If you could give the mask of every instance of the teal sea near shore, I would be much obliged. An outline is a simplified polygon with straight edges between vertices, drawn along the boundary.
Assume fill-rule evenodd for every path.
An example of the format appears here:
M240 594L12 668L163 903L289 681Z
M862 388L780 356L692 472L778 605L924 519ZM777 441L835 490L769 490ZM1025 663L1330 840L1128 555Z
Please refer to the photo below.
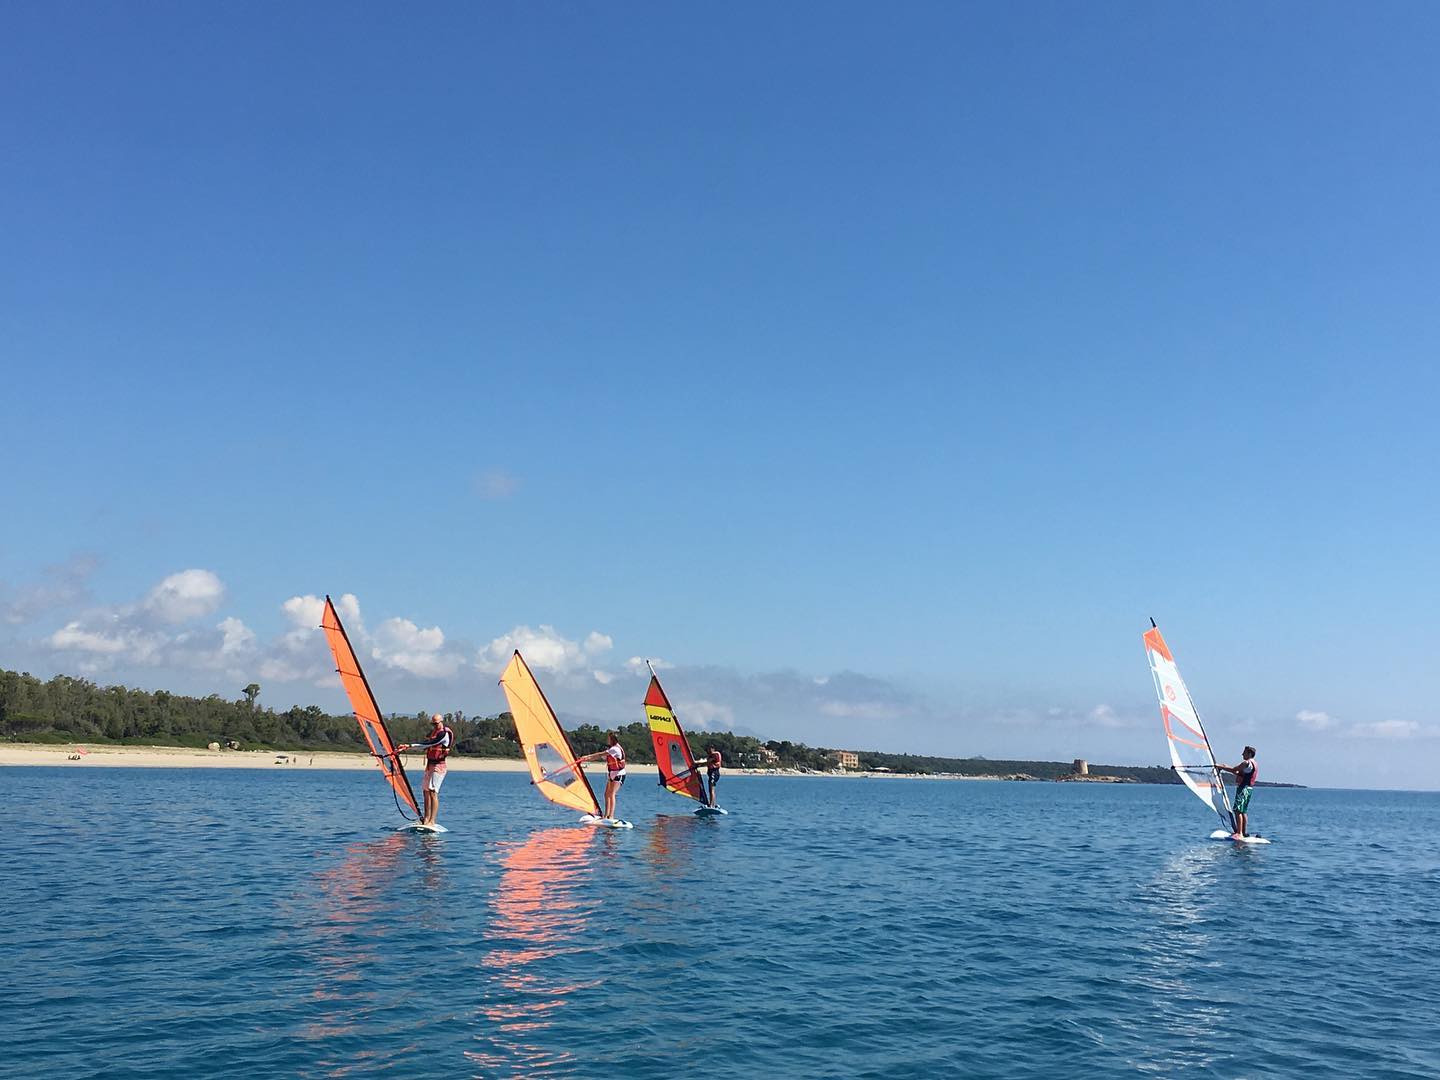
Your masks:
M9 855L0 874L5 978L0 984L1 1077L790 1077L1317 1076L1434 1077L1440 1074L1440 794L1264 789L1252 805L1253 826L1276 842L1260 849L1210 841L1204 807L1179 787L734 777L720 787L731 817L699 820L637 769L621 795L633 832L593 831L540 799L521 774L453 773L444 788L443 837L403 835L383 780L365 772L0 768Z

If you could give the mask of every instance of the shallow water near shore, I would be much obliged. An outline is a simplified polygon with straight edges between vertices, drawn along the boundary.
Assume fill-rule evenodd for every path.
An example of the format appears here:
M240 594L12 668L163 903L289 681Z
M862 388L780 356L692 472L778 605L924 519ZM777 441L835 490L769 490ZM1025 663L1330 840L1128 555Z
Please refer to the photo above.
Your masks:
M1440 1075L1440 905L1440 794L1260 789L1251 823L1276 841L1263 849L1208 841L1204 808L1180 787L735 777L720 787L730 817L698 819L636 769L619 806L634 831L591 830L542 801L521 775L452 774L443 791L444 836L401 835L389 792L377 774L75 769L0 769L0 795L10 848L0 880L6 977L0 985L1 1075L87 1077L395 1076L752 1077L1052 1076L1075 1069L1108 1076Z

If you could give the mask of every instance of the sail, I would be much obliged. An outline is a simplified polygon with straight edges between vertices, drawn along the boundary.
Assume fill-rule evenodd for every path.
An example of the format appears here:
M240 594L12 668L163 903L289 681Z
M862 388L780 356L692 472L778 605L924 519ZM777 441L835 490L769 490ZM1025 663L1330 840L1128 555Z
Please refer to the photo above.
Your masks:
M1218 815L1226 829L1235 828L1228 798L1216 766L1216 761L1203 726L1171 653L1158 628L1153 627L1144 634L1145 647L1159 699L1163 724L1174 769L1188 788Z
M394 790L397 800L410 808L419 817L420 811L408 778L379 708L332 602L327 594L321 625L331 649L341 681L363 734L384 775Z
M575 755L552 709L517 649L499 681L506 696L517 734L532 775L532 782L546 798L555 803L597 816L602 813L582 766L575 764Z
M644 701L645 712L647 717L662 785L672 792L705 803L707 799L703 784L696 772L696 764L685 735L656 676L653 673Z

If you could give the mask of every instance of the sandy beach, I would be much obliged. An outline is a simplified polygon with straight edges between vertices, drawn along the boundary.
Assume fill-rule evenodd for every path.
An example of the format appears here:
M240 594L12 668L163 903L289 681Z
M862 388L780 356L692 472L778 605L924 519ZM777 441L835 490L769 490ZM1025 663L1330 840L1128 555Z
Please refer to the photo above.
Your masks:
M307 768L336 770L375 769L374 759L364 753L264 751L221 751L176 747L86 746L86 752L77 761L70 758L76 751L74 746L4 743L0 745L0 766L126 767ZM526 772L525 762L520 759L457 757L450 758L449 767L456 771ZM407 754L402 756L408 771L424 771L423 754Z
M306 768L336 770L375 769L374 761L368 754L315 751L235 751L156 746L84 746L85 752L77 759L72 757L78 750L74 745L0 743L0 767L11 766L228 768ZM807 772L791 769L726 768L726 776L805 776L821 778L839 776L878 779L977 780L1004 780L1012 777L994 775L920 774L854 771L844 773ZM449 759L449 768L458 772L527 772L524 760L454 756ZM425 768L422 754L405 754L403 758L407 771L419 774ZM1086 778L1105 782L1110 778Z

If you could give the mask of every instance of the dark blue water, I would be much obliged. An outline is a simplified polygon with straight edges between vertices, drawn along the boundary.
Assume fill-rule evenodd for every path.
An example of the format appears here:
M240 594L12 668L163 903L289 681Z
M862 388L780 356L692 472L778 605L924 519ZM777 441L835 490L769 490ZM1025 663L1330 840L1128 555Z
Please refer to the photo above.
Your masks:
M621 796L630 833L579 828L514 774L452 773L444 792L445 837L390 834L394 808L379 776L353 772L0 768L7 855L1 873L0 1075L86 1077L346 1076L835 1077L1130 1075L1176 1076L1440 1076L1440 795L1260 790L1251 823L1277 839L1268 849L1209 842L1203 808L1181 788L731 777L721 789L733 816L702 821L636 775Z

